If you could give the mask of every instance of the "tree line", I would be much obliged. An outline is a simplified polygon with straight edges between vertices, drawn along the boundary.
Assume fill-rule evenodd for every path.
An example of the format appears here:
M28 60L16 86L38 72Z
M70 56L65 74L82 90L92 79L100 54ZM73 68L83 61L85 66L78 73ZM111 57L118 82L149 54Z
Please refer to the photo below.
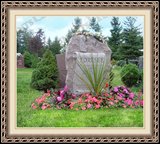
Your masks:
M112 29L110 30L111 34L111 36L109 37L105 36L104 37L102 33L103 29L99 23L98 19L95 17L93 17L89 19L89 25L88 29L82 29L83 32L92 32L95 34L99 33L98 34L102 35L105 40L112 51L112 59L117 60L122 60L135 59L142 55L143 54L141 50L143 49L143 38L140 31L140 26L135 26L136 20L134 17L126 17L123 28L118 17L113 17L111 21L111 23ZM61 53L68 44L71 38L82 26L82 22L81 18L77 17L76 17L73 24L72 28L68 30L68 32L66 35L63 43L61 43L57 36L53 41L49 38L46 41L45 35L43 29L39 29L36 33L34 33L30 30L25 28L17 30L17 53L23 53L21 54L29 53L34 57L41 58L46 49L47 49L51 50L53 55L55 55Z

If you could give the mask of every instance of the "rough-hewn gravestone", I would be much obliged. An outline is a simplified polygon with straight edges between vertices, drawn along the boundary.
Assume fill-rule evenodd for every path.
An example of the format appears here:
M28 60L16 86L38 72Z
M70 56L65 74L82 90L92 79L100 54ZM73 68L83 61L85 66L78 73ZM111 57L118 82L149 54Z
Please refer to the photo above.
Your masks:
M24 58L22 54L18 53L17 54L17 68L24 68Z
M97 56L94 54L99 53L98 55L97 55L100 60L105 58L107 61L107 63L106 70L109 71L111 67L110 58L111 60L111 51L107 44L102 42L98 40L95 37L91 36L87 36L82 34L80 35L75 35L72 37L66 50L66 54L65 59L67 73L66 80L66 84L70 90L74 93L79 93L88 92L87 88L86 88L84 83L84 86L82 82L80 79L78 80L76 75L75 70L78 71L77 64L78 55L81 55L82 59L82 61L88 63L88 65L91 65L90 61L91 55Z

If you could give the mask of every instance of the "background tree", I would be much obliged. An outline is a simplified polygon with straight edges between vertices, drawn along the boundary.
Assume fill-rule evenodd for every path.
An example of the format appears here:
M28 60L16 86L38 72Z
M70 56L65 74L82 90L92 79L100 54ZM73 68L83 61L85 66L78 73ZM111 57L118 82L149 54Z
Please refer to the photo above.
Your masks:
M110 30L111 34L111 37L108 38L108 44L112 51L112 59L118 60L119 58L119 48L121 47L122 41L122 34L121 36L122 27L119 21L119 18L117 17L113 17L111 23L112 29Z
M126 61L127 63L129 59L135 59L142 55L142 51L141 51L143 48L143 37L139 34L141 34L139 26L135 26L136 19L133 17L127 17L125 22L124 23L125 27L122 34L123 34L123 40L122 47L121 47L119 52L121 57L121 59L126 59Z
M72 33L76 33L80 27L82 23L82 20L78 17L77 16L74 20L73 26Z
M44 47L49 49L51 47L52 43L51 38L50 40L50 36L47 41L46 47Z
M29 51L34 54L38 56L39 57L43 56L42 55L42 51L45 43L44 31L41 29L39 29L35 36L32 37L29 42Z
M90 20L89 25L90 25L90 29L94 31L95 32L101 32L101 28L98 22L97 23L97 19L94 17L93 16Z
M58 37L55 37L54 41L50 43L52 44L50 45L49 46L50 51L51 50L53 55L60 54L60 49L61 51L62 47L60 43L60 39L59 41Z
M68 31L68 32L65 38L65 44L66 46L69 42L74 33L76 33L79 29L82 24L82 20L78 17L77 16L74 20L73 26L74 27L69 30Z
M24 29L19 29L17 32L17 53L22 53L23 55L25 51L28 50L29 46L29 40L30 40L32 36L32 32L31 31L26 29L27 28L22 28Z
M25 51L24 54L24 66L28 68L31 68L32 66L32 55L27 51Z

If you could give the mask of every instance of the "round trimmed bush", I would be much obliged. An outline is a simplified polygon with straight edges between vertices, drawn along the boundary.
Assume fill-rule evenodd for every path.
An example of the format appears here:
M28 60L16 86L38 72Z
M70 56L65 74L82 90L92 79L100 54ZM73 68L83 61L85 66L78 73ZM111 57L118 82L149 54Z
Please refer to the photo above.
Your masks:
M136 84L139 79L139 71L138 67L134 64L130 64L132 63L126 65L122 68L121 75L121 79L124 84L128 87L131 87Z
M46 93L47 89L53 88L56 88L57 87L58 77L58 71L56 63L56 60L54 56L53 56L51 51L50 50L46 50L45 54L44 54L42 59L37 65L36 69L33 71L31 81L31 86L36 89L39 90L44 90Z

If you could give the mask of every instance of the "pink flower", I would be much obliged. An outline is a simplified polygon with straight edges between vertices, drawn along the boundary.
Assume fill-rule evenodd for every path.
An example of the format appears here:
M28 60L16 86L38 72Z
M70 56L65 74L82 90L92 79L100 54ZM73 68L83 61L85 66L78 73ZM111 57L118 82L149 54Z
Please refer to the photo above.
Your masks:
M118 88L116 87L114 87L114 92L118 92Z
M95 102L99 101L97 100L94 96L92 100Z
M60 97L63 97L65 92L63 91L65 90L61 90L60 93Z
M78 104L81 104L82 102L82 98L79 98L78 100Z
M123 97L125 95L121 93L119 94L118 95L118 96Z
M139 101L137 99L135 102L136 107L137 106L139 105Z
M122 100L122 97L118 96L117 98L120 100Z
M74 94L72 94L72 99L75 99L76 97L76 95Z
M100 105L99 104L95 106L97 110L99 107L100 109Z
M128 105L130 105L134 102L130 99L127 100Z
M38 98L35 100L38 104L38 105L44 102L46 98L45 98L44 94L43 96Z
M57 97L57 101L60 102L62 101L62 97Z
M124 105L121 107L125 108L128 106Z
M118 103L118 100L115 100L115 103Z
M109 103L110 105L114 105L114 104L111 100Z
M91 108L93 106L90 104L91 103L87 104L87 108Z
M36 109L38 107L34 104L36 103L32 103L31 107L33 108L31 109Z
M125 92L127 94L129 94L127 89L126 88L122 91Z
M86 107L82 107L82 110L86 110Z
M72 102L71 101L70 108L71 109L73 109L74 104L76 103Z
M144 104L143 100L140 100L140 105L143 106L143 102Z
M133 99L134 97L134 93L130 93L129 96L129 97Z
M69 91L68 90L67 84L66 86L65 84L64 91L65 92Z
M86 97L90 97L90 94L88 93L85 94Z
M42 105L41 109L42 107L42 110L44 110L48 107L46 105Z
M92 100L92 96L90 94L88 97L89 100Z
M110 95L108 93L104 93L104 97L105 95L106 97Z

